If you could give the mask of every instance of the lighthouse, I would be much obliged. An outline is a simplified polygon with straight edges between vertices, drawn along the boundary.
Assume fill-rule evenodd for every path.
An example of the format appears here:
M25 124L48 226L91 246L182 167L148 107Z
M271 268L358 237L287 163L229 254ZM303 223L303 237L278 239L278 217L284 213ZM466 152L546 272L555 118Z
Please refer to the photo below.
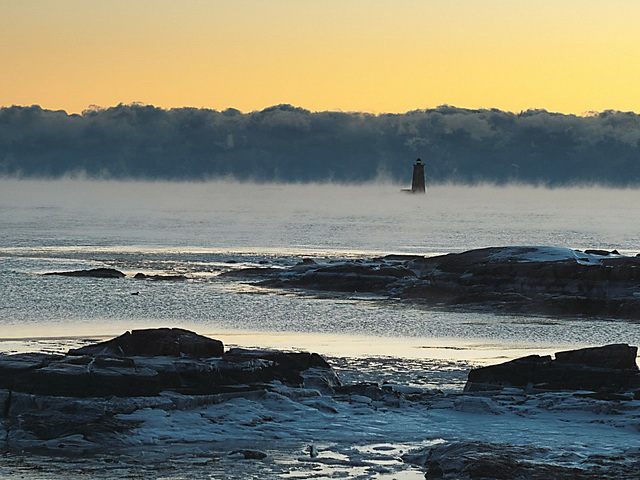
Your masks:
M413 167L413 172L411 192L414 193L426 193L424 167L419 157Z

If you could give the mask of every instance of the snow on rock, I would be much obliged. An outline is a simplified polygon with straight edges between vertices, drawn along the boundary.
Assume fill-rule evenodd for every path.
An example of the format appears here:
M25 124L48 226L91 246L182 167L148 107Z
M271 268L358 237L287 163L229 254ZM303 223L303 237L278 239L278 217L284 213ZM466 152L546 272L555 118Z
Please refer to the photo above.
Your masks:
M610 253L607 255L588 253L563 247L539 246L515 246L511 247L497 247L495 253L488 254L488 258L497 261L532 262L549 262L573 260L582 265L602 265L602 259L616 254Z
M635 465L632 455L625 461L620 460L638 447L640 401L614 402L587 398L565 393L489 397L467 394L449 394L429 401L405 402L400 406L388 404L383 408L363 408L365 397L354 395L338 399L322 396L322 408L307 402L311 397L294 399L281 394L270 393L261 398L245 399L239 398L189 411L160 411L156 409L143 409L120 417L138 425L120 440L132 446L210 443L211 448L224 450L226 444L239 448L258 449L295 472L312 472L313 466L323 465L327 478L340 473L353 477L356 470L365 478L378 478L381 466L390 473L406 471L408 462L421 465L423 477L433 465L408 457L400 458L407 451L421 451L427 456L435 443L444 446L430 456L437 459L442 469L461 473L450 478L471 478L479 471L466 469L475 457L487 464L504 462L515 465L512 473L528 472L533 464L550 464L547 479L570 471L577 475L596 467L601 476L613 471L622 479ZM467 452L460 463L453 462L455 450ZM307 447L312 444L317 447L318 457L311 457ZM381 451L367 446L383 443L390 445ZM486 470L486 478L503 478L490 471Z
M414 402L404 398L399 404L379 398L377 408L368 403L372 398L356 394L300 396L294 394L295 388L276 385L277 390L183 409L174 408L182 394L175 394L154 403L151 399L126 399L138 405L128 412L115 414L110 420L115 428L109 436L91 437L88 432L60 436L43 442L35 436L19 438L19 430L5 418L2 422L6 446L48 448L50 452L99 452L102 459L106 450L95 450L101 445L113 455L124 455L139 449L175 460L184 454L181 446L190 446L188 452L199 451L202 459L216 457L215 464L193 461L191 469L207 464L210 473L218 471L221 477L238 478L250 471L263 478L290 472L302 478L321 473L317 478L341 476L377 479L384 478L423 478L426 472L436 473L435 460L443 471L458 472L447 478L470 478L479 473L468 465L506 463L515 469L510 473L527 472L535 464L551 465L548 478L564 478L556 475L573 472L577 475L594 468L604 478L612 471L620 478L634 478L627 473L637 464L640 400L616 401L600 400L565 392L538 394L508 392L493 396L457 393L426 397ZM245 455L245 451L265 453L264 459ZM494 470L483 470L487 478L500 478ZM317 456L310 456L308 445L316 446ZM107 479L114 462L104 470ZM424 457L423 462L416 460L416 452ZM161 458L153 457L159 466L164 463ZM411 451L415 456L401 456Z

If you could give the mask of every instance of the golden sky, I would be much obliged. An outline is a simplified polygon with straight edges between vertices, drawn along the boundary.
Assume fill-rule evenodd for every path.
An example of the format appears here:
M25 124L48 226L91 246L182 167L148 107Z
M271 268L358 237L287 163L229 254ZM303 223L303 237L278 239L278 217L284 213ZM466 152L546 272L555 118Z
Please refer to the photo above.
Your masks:
M124 103L140 102L168 108L186 106L222 109L231 107L248 112L284 102L313 110L401 112L446 104L470 108L497 108L516 112L532 108L577 114L608 109L640 111L640 0L257 0L0 0L0 106L38 104L45 108L80 112L91 105L106 107Z

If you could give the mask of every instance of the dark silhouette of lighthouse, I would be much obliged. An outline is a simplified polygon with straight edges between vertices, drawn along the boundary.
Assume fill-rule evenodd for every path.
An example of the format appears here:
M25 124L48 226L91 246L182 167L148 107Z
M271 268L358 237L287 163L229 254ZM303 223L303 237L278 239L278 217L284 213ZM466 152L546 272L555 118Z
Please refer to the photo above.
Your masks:
M413 172L411 192L414 193L426 193L425 181L424 166L422 163L419 157L413 167Z

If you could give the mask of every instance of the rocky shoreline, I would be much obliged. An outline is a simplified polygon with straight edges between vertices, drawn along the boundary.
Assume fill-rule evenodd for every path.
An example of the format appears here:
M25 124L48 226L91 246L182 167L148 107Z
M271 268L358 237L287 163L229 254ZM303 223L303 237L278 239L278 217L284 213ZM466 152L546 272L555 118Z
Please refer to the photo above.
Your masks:
M326 359L314 353L265 350L225 349L221 342L178 328L134 330L111 340L71 350L67 355L33 354L0 355L0 443L5 456L26 452L48 455L84 456L126 447L140 435L152 444L164 436L171 442L172 423L162 423L158 432L143 434L160 420L189 415L200 438L221 439L225 434L235 438L264 427L262 433L285 439L288 426L302 411L309 419L297 421L306 429L336 433L331 425L342 418L349 423L363 417L376 426L389 414L400 419L423 412L448 412L452 415L510 415L516 412L524 418L539 416L543 412L584 411L605 421L632 422L640 413L640 374L636 363L637 347L612 345L556 353L555 358L531 356L496 365L470 370L464 392L449 393L371 382L344 384ZM555 452L542 445L534 449L514 445L459 440L443 441L393 457L395 462L418 466L428 478L600 478L615 474L619 478L632 478L640 464L639 460L620 462L614 457L585 459L578 465L562 461L543 462ZM251 448L258 440L249 440L240 448L229 448L228 457L263 462L269 453ZM298 463L332 464L333 460L312 449ZM379 453L371 454L368 461L356 456L343 466L378 468L373 458L382 458ZM254 412L248 422L243 412L224 420L234 408ZM620 428L630 428L622 422Z
M535 314L559 316L582 316L633 319L640 317L640 257L620 256L616 251L588 250L583 252L566 248L533 246L529 247L492 247L431 257L406 255L392 255L366 260L361 259L318 263L310 258L290 268L245 268L221 274L261 286L273 288L356 293L367 293L449 309L483 310L519 314Z
M307 258L292 266L264 265L230 269L219 273L218 278L239 281L266 288L358 294L368 294L450 310L485 311L514 314L635 319L640 318L640 255L635 257L620 255L617 251L593 250L581 251L558 247L532 246L491 247L437 256L403 255L389 255L381 257L321 261ZM88 270L49 272L44 275L121 279L127 276L114 268L96 268ZM186 281L190 278L182 274L147 274L140 272L132 277L137 280L164 281Z

